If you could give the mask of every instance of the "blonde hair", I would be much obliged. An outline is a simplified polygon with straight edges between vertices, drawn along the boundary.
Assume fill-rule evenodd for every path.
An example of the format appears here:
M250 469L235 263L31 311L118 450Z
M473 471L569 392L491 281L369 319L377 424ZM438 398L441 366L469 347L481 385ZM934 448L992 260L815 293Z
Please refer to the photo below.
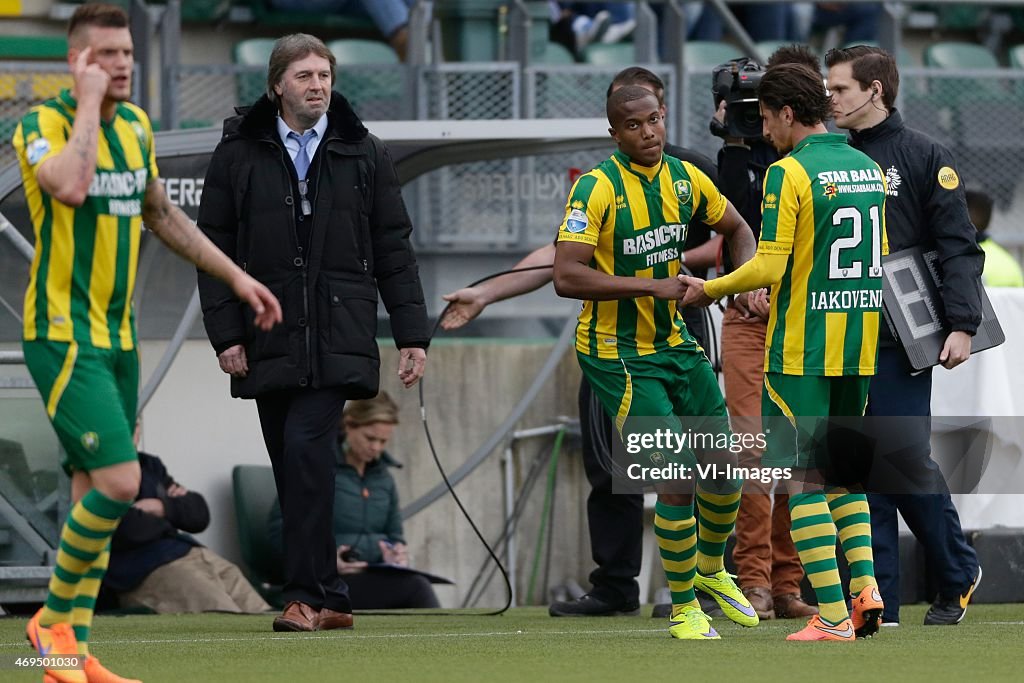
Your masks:
M349 401L344 408L342 418L342 426L359 427L376 423L399 424L398 416L399 410L397 405L386 392L382 391L372 399Z

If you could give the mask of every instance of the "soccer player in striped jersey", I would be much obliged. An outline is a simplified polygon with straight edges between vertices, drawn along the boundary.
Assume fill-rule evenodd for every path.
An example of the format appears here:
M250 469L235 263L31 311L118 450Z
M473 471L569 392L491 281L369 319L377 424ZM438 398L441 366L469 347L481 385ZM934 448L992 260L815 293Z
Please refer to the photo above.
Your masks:
M765 136L785 157L768 168L764 187L762 232L756 257L729 275L707 282L694 278L683 278L689 287L683 304L707 305L724 295L773 286L766 343L762 415L777 418L765 426L768 446L763 465L808 469L812 436L821 420L798 420L806 416L863 416L870 377L875 374L881 302L881 256L887 252L884 227L885 178L873 160L848 145L844 135L829 134L823 123L831 115L831 103L820 74L806 64L781 64L768 69L758 90ZM788 482L793 540L817 597L820 612L788 640L852 640L877 633L883 606L874 577L869 514L865 496L796 477ZM851 569L852 618L848 611L837 567L835 548L837 532Z
M675 306L685 290L679 278L679 257L690 220L700 219L726 237L737 263L748 261L754 250L754 238L747 224L704 174L687 162L663 154L665 131L662 109L657 97L643 87L627 86L613 92L606 102L610 132L619 147L612 157L578 179L571 191L558 235L554 267L554 284L559 295L584 300L577 328L576 351L585 377L626 442L656 426L676 433L684 427L678 416L691 416L685 427L715 434L729 434L725 405L713 371L703 351L688 332ZM703 533L699 543L691 489L659 486L655 528L673 602L670 635L684 639L718 639L692 592L698 569L703 576L703 589L718 595L726 615L740 624L757 625L756 614L722 565L725 542L735 523L742 483L730 477L697 482L697 500ZM684 448L675 453L645 448L636 457L640 466L695 465L696 453ZM701 453L704 463L729 456L726 452Z
M142 474L132 439L136 416L139 370L132 302L142 223L180 255L229 284L255 310L254 324L267 329L281 319L280 305L268 289L234 266L167 197L158 179L151 125L144 111L127 101L131 92L133 45L126 13L114 5L88 4L77 8L69 23L69 60L74 86L31 110L16 128L14 139L35 234L35 253L25 300L23 342L25 362L42 396L65 455L64 467L71 477L73 507L64 525L46 602L26 626L29 639L41 656L82 655L81 669L46 669L45 680L78 683L115 683L126 680L110 672L89 654L88 642L96 596L109 559L109 542L118 522L136 498Z

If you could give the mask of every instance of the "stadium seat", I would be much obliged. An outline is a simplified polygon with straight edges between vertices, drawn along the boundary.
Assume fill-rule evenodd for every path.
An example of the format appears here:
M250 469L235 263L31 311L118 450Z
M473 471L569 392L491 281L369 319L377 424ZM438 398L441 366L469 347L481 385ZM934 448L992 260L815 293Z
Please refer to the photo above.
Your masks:
M268 466L236 465L232 471L233 490L239 542L242 558L248 571L248 577L259 592L272 604L274 595L280 593L279 588L283 581L282 569L283 563L280 552L271 542L268 532L268 522L276 494L276 486L272 468Z
M552 42L548 42L545 46L544 54L536 61L541 64L556 65L566 65L575 63L575 59L572 53L565 47L558 43Z
M1024 44L1011 47L1008 52L1010 66L1019 69L1024 69Z
M959 70L998 69L999 64L994 54L982 45L959 42L939 42L928 46L924 52L924 65L939 70ZM954 77L939 77L932 79L931 91L937 96L947 98L955 102L972 99L979 96L1000 98L1006 95L1005 83L998 79L988 78L968 78L952 76Z
M398 56L390 46L383 42L371 40L357 39L340 39L332 41L327 44L328 49L333 53L339 65L350 64L396 64L400 63Z
M68 48L66 36L22 36L2 35L0 39L0 60L54 60L61 61L66 58Z
M18 85L18 78L13 74L0 74L0 100L5 99L14 99L17 97Z
M620 43L608 44L596 43L587 47L584 52L584 63L603 66L627 66L636 63L635 50L633 43Z
M688 69L697 68L703 69L716 66L742 56L742 51L731 44L714 41L687 41L684 46L684 57Z
M266 86L266 71L272 49L275 41L269 38L254 38L241 41L235 44L233 51L234 64L241 66L261 67L261 70L248 70L238 75L237 84L237 102L247 105L251 104L265 92Z
M990 69L999 68L999 64L994 54L982 45L977 44L951 41L934 43L926 48L924 54L924 62L926 66L948 69Z
M393 118L405 110L405 118L411 114L408 110L409 101L405 94L405 71L398 56L391 47L384 42L360 39L341 39L332 41L327 44L337 61L336 89L342 92L358 114L365 119Z
M270 4L269 0L248 0L248 4L251 10L256 23L265 26L288 26L305 25L340 30L345 32L369 36L375 36L379 35L375 24L368 18L333 12L308 12L282 11L274 9Z

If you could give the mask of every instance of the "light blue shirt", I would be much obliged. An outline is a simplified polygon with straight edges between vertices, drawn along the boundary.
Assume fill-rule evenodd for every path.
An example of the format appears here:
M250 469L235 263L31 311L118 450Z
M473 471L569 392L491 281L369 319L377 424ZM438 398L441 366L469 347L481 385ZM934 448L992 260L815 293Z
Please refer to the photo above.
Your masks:
M289 133L295 132L301 135L307 131L292 131L279 115L276 120L277 130L281 140L293 163L299 151L299 141L288 137ZM325 112L311 129L316 133L306 145L307 153L310 160L312 160L319 145L325 134L327 125L327 115Z

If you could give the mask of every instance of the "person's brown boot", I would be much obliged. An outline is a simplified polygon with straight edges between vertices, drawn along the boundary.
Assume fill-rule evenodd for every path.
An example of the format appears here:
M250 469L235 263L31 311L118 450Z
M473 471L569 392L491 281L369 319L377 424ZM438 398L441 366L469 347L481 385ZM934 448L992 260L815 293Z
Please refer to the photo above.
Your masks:
M354 620L352 614L323 608L319 613L317 622L316 629L321 631L339 629L349 629L353 628Z
M818 608L807 604L799 594L787 594L785 595L774 596L773 600L776 616L781 619L787 619L808 618L818 614Z
M767 587L757 586L752 587L744 587L742 591L761 620L767 620L775 617L774 604L770 591Z
M315 631L319 612L309 605L299 601L291 601L285 607L283 613L273 620L273 631Z

